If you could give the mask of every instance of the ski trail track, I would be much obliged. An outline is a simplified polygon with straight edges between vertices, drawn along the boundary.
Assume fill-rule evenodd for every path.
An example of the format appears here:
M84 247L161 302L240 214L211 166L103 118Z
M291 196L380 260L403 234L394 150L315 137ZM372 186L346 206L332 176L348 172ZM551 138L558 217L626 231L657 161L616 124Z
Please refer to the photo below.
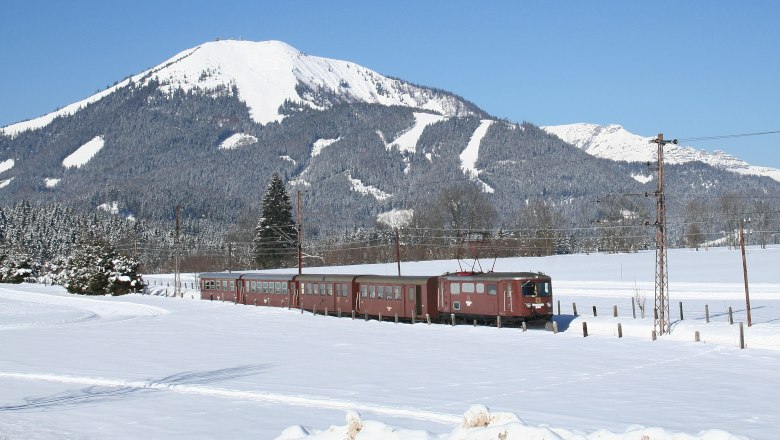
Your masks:
M463 415L451 414L406 407L381 405L313 396L299 395L288 395L256 391L249 391L193 385L167 383L167 382L126 380L39 373L0 372L0 379L41 381L90 386L96 386L116 388L114 394L122 394L130 390L139 390L162 391L211 397L235 399L311 408L339 410L345 411L350 409L387 416L432 422L449 425L460 423ZM0 413L46 408L38 403L32 404L10 405L0 406Z

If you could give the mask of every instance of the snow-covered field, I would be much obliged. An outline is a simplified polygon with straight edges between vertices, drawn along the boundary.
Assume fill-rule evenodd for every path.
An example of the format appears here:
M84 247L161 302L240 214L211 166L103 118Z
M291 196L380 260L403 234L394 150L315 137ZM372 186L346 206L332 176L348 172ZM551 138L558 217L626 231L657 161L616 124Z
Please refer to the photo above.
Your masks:
M632 319L631 298L639 291L653 308L654 253L562 256L499 260L494 270L536 270L552 275L556 300L561 300L560 332L484 327L405 324L316 316L298 311L192 300L189 288L184 299L162 296L171 275L146 276L158 284L153 295L130 295L122 297L76 297L59 288L34 285L0 285L0 439L121 438L221 438L290 439L312 434L310 438L347 439L347 413L354 427L363 421L357 438L582 439L728 439L731 435L759 439L780 439L780 247L748 250L753 327L744 326L747 349L739 349L738 324L728 325L727 308L732 306L736 323L746 320L740 251L716 248L705 251L673 250L669 252L672 334L651 341L652 317ZM456 261L402 264L404 274L435 274L459 269ZM479 405L486 405L496 418L493 428L459 429L465 412L479 419ZM329 272L395 273L395 263L354 268L327 268ZM582 321L588 322L590 337L582 338ZM704 322L704 306L709 305L711 323ZM617 338L617 323L622 324L624 338ZM684 320L679 321L679 301L683 303ZM694 332L699 331L703 342L694 342ZM571 315L575 301L580 317ZM611 316L616 304L619 317Z

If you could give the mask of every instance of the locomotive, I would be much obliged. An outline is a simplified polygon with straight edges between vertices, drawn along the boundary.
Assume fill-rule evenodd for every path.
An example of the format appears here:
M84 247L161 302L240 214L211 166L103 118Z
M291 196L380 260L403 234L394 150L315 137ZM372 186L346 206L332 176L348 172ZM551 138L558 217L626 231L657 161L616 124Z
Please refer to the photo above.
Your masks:
M242 304L293 308L331 315L354 314L372 318L393 317L397 320L412 321L459 321L508 324L530 321L548 322L552 319L553 305L551 277L542 273L530 272L460 272L434 276L400 276L353 274L296 274L245 272L212 272L200 274L201 299L229 301Z

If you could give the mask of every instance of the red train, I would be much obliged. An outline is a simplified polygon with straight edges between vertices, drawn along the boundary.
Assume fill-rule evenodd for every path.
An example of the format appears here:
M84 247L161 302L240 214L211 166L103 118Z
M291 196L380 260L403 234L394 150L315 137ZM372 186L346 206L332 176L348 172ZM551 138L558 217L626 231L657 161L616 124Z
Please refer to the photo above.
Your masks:
M408 321L448 321L452 320L471 321L512 323L537 320L548 321L552 318L553 305L551 278L545 274L529 272L494 272L484 273L462 272L437 276L389 276L346 274L292 274L245 272L200 273L201 299L229 301L249 305L296 308L331 315L356 315L375 318L383 317Z

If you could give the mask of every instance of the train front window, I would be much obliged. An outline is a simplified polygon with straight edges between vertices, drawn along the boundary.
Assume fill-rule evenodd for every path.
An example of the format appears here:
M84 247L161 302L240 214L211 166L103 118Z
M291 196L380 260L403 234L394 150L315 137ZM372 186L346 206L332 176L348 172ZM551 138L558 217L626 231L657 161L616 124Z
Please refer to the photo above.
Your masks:
M551 284L548 282L540 282L536 284L537 288L538 295L541 296L550 296L551 294Z
M531 280L523 282L521 288L523 297L524 296L536 296L536 283L532 282Z

